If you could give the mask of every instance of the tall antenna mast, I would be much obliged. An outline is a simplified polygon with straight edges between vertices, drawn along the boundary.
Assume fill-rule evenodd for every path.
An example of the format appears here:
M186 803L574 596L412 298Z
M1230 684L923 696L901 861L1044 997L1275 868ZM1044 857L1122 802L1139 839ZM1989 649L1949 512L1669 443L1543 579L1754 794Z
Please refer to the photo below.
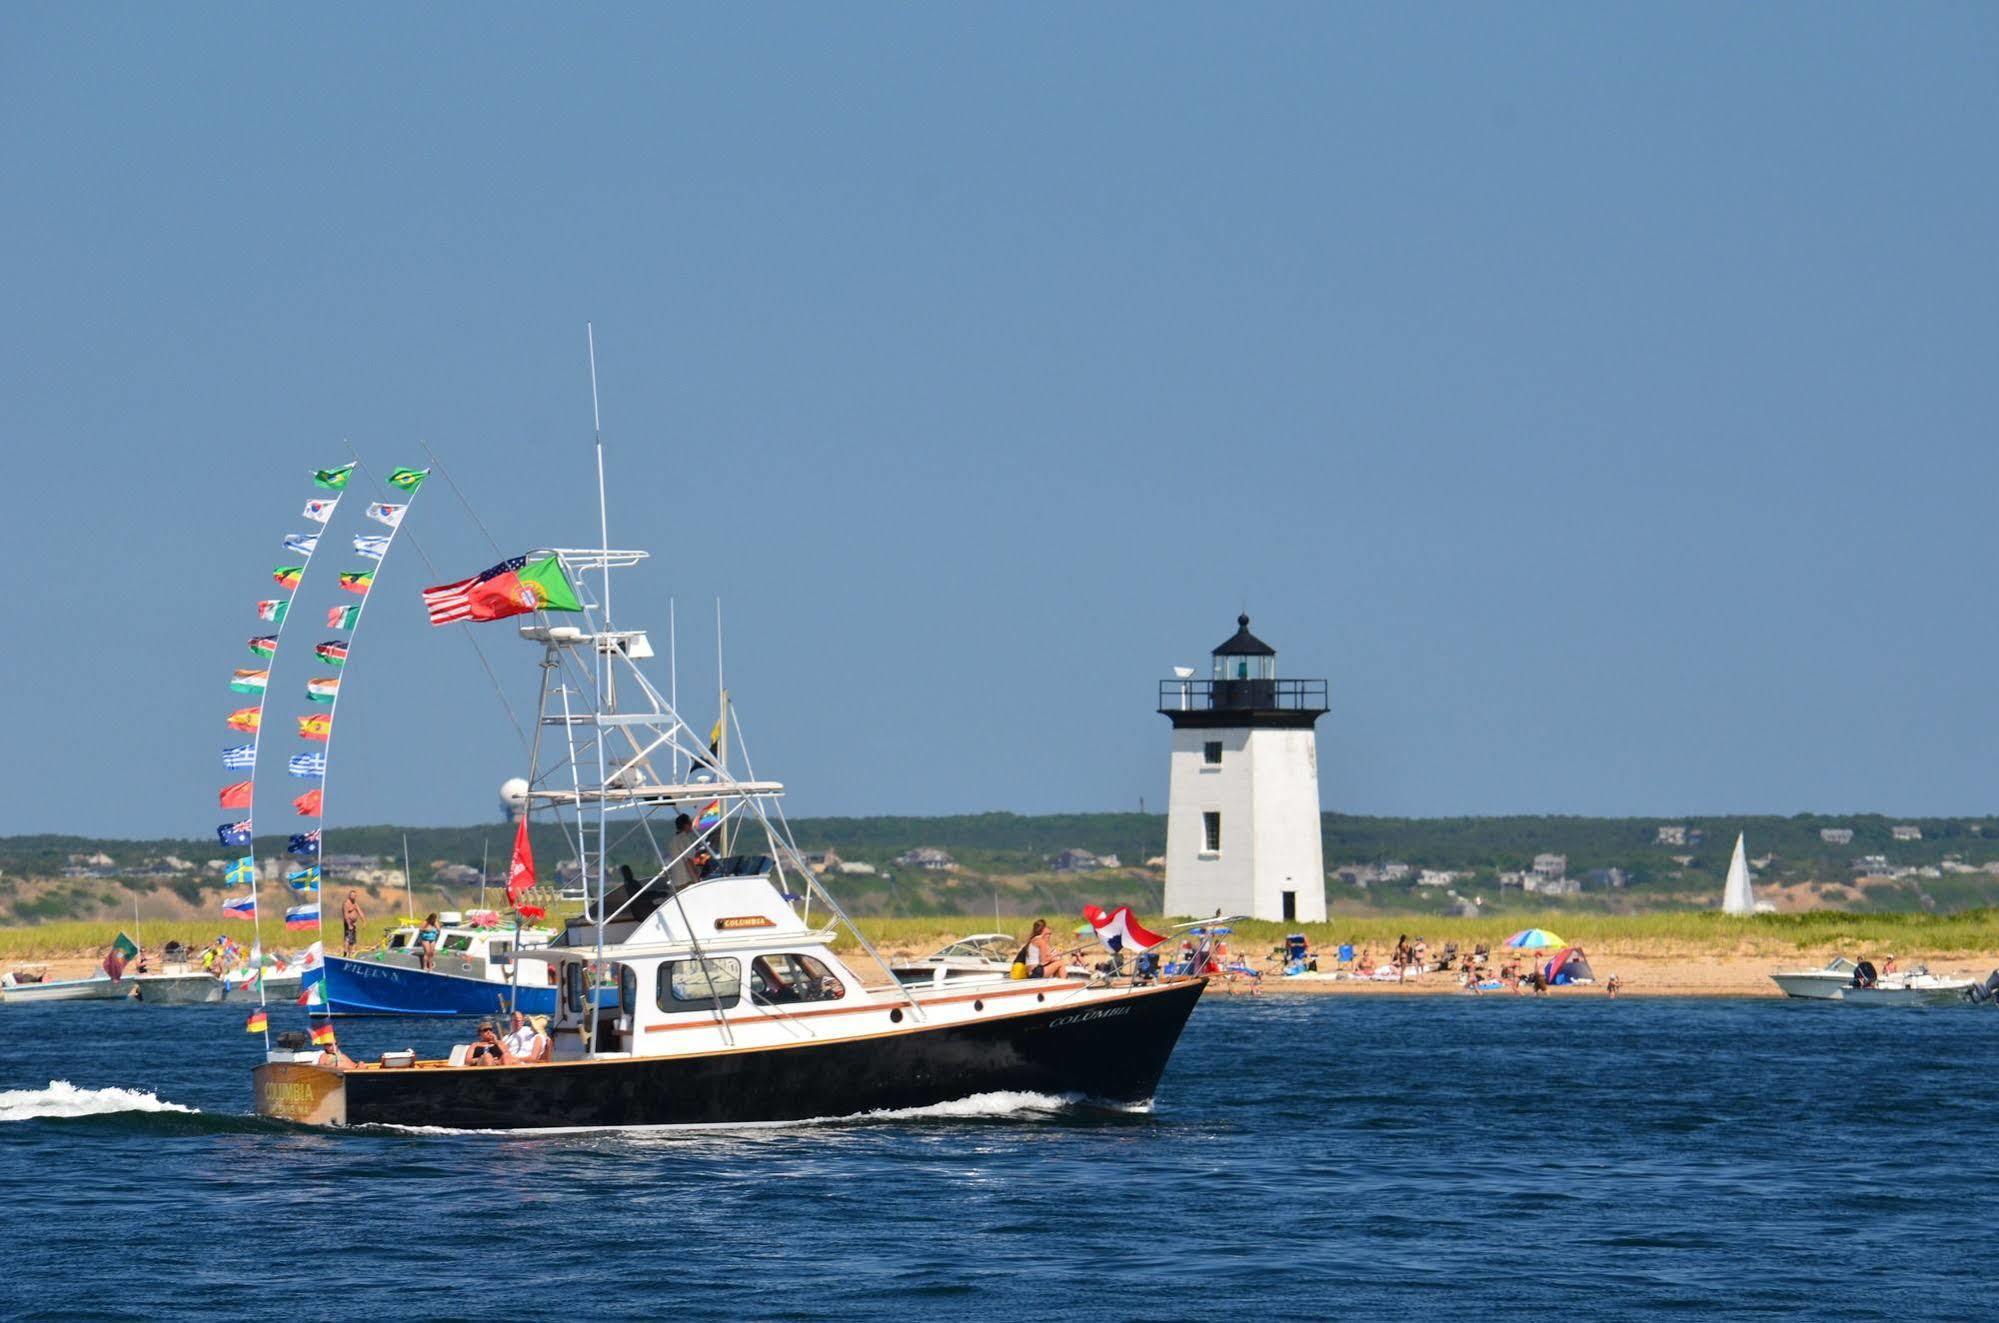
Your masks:
M604 459L597 375L594 352L594 324L586 322L593 409L593 421L600 514L600 546L605 553L605 563L602 569L603 587L603 609L606 630L611 629L612 613L609 568L608 522Z

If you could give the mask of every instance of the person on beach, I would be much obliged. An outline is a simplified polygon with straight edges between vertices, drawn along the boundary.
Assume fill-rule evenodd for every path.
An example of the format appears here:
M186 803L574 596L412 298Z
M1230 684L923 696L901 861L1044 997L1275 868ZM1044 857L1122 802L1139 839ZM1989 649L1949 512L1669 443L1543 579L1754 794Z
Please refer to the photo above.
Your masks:
M1621 981L1617 975L1610 974L1605 985L1605 990L1608 997L1615 998L1621 986Z
M358 893L350 889L342 905L343 945L343 956L351 956L358 942L359 925L365 918L365 913L358 900Z

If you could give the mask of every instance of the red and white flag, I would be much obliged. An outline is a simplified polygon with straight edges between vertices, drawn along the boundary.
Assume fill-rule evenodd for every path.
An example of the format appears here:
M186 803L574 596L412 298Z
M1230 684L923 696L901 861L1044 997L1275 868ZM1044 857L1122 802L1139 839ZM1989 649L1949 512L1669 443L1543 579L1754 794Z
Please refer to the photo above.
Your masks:
M518 821L516 837L506 885L506 895L510 907L518 908L519 898L536 884L527 820L524 814Z
M1100 906L1084 906L1083 916L1090 923L1105 946L1113 952L1118 952L1128 947L1141 952L1157 945L1166 939L1144 929L1133 916L1128 906L1121 906L1107 914Z
M421 592L430 624L435 626L471 619L470 589L480 581L481 576L476 575L461 581L425 588Z

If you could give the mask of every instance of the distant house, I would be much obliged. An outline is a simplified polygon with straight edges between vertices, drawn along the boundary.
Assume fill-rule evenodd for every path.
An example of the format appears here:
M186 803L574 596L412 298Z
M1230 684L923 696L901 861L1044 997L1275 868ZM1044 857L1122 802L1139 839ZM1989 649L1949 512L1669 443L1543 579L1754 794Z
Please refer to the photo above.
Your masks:
M1390 860L1379 866L1379 875L1383 881L1401 881L1409 878L1414 871L1410 865L1400 861Z
M1849 828L1822 828L1819 833L1823 843L1838 845L1848 845L1852 843L1854 836L1853 830Z
M1534 871L1524 875L1522 886L1525 893L1544 895L1575 895L1581 892L1581 880L1558 876L1547 876Z
M808 868L815 873L823 875L839 870L842 860L835 850L830 849L820 852L808 852L803 857Z
M473 866L457 863L443 862L433 864L432 875L435 882L441 885L457 887L468 887L480 885L482 879L480 870Z
M835 866L838 872L843 875L868 876L876 875L878 870L872 864L861 861L853 861L839 860Z
M1163 869L1165 866L1165 856L1159 855L1147 859L1144 866L1149 869Z
M1106 866L1105 861L1094 853L1086 850L1073 848L1064 850L1048 861L1052 871L1057 873L1095 871Z
M1855 859L1851 866L1854 872L1873 875L1887 875L1891 868L1890 862L1884 855L1865 855Z
M1626 888L1629 881L1628 874L1622 868L1611 868L1591 870L1585 875L1584 882L1588 888L1605 890Z
M1427 888L1449 887L1457 881L1461 874L1454 871L1424 869L1419 872L1415 882L1418 887Z
M1891 828L1891 837L1897 841L1918 841L1923 839L1920 827L1913 825L1896 825Z
M1545 880L1561 879L1565 876L1568 861L1565 855L1550 853L1536 855L1532 867L1533 873Z
M1688 826L1684 825L1662 825L1657 828L1655 843L1684 847L1687 843Z
M892 862L898 866L914 868L930 871L953 871L958 867L955 861L947 852L938 848L925 846L912 849L896 857Z

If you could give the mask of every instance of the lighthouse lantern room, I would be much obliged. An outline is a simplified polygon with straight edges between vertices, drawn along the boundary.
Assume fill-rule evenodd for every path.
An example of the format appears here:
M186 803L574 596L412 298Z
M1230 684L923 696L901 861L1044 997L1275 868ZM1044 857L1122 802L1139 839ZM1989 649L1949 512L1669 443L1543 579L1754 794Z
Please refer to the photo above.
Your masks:
M1173 724L1164 906L1169 916L1240 915L1290 923L1324 921L1326 906L1314 725L1327 710L1325 679L1281 679L1276 676L1275 650L1251 633L1247 614L1238 617L1238 632L1214 650L1211 677L1203 680L1190 673L1160 682L1159 709Z

